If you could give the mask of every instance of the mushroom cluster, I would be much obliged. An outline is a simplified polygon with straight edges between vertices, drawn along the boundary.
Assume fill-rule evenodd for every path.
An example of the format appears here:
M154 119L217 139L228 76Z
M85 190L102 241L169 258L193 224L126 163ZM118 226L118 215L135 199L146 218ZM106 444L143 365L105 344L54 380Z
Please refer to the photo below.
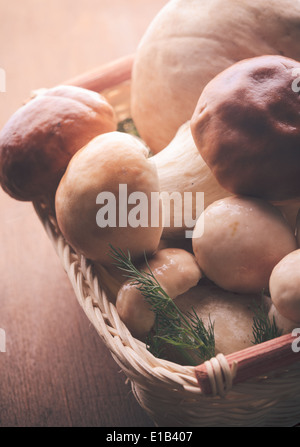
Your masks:
M193 247L196 258L204 274L223 289L239 293L250 293L266 290L269 295L269 320L274 319L281 330L286 333L300 323L298 286L299 278L298 269L300 265L299 246L299 219L298 215L300 191L299 174L300 148L300 98L295 76L300 73L300 63L288 57L269 55L239 61L223 71L210 81L203 90L191 119L191 130L196 146L218 183L233 196L216 201L205 209L194 230Z
M111 253L112 246L129 253L140 271L150 271L168 296L187 311L193 306L202 317L214 314L217 349L226 353L251 344L250 329L254 314L249 309L249 298L262 299L262 292L269 297L269 317L278 320L278 324L285 332L300 321L300 239L296 224L286 218L284 210L292 204L295 210L300 197L300 95L292 88L295 70L300 70L300 63L282 56L272 55L243 60L222 71L205 86L191 119L180 126L173 140L155 156L141 138L118 130L113 106L100 94L76 87L61 86L43 91L16 112L0 132L0 181L4 190L16 199L34 201L50 196L58 226L65 239L75 251L89 259L103 280L103 271L116 278L109 297L115 304L120 317L134 336L143 340L153 328L155 315L137 285L124 278L116 268ZM204 194L200 209L194 204L198 194ZM181 200L171 205L175 193Z

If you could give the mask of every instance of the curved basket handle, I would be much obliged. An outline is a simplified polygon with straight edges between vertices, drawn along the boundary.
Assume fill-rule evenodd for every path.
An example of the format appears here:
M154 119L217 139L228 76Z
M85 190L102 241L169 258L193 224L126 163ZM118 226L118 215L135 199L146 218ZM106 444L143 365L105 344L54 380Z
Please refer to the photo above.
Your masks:
M195 367L195 373L199 386L204 394L216 394L225 395L232 385L261 375L277 369L285 367L294 363L300 361L300 349L296 342L300 345L300 328L295 330L290 334L284 335L272 340L245 349L225 356L217 356L209 361Z
M93 91L100 92L106 89L114 86L130 79L131 79L131 75L134 58L134 54L131 54L104 65L102 65L92 70L70 79L62 83L66 85L72 85L85 88Z

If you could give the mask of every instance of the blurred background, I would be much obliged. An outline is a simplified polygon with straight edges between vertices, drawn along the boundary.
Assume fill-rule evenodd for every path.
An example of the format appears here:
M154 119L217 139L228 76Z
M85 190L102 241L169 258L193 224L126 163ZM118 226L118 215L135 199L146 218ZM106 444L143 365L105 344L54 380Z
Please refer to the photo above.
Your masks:
M124 376L77 303L73 291L56 255L30 203L17 202L0 190L0 273L0 328L6 332L6 351L0 353L0 427L74 426L133 427L152 426L152 422L138 405ZM106 63L135 52L138 43L150 21L167 1L163 0L50 0L0 0L0 68L6 73L6 92L0 92L0 129L33 90L42 87L50 87Z
M67 79L123 56L134 52L138 43L150 21L167 1L163 0L53 0L49 1L43 0L0 0L0 67L6 71L6 94L1 96L0 127L28 95L31 90L41 87L50 87Z

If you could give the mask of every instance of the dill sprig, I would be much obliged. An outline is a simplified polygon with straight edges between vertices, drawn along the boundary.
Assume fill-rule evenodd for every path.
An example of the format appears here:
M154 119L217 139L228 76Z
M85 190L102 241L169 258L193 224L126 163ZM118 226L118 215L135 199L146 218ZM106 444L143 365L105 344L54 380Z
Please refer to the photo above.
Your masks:
M276 338L282 335L282 331L278 327L275 320L274 315L271 320L268 315L268 311L266 305L263 303L253 303L252 309L254 313L252 329L254 339L252 340L252 344L259 344L266 341Z
M171 345L178 350L188 363L194 365L209 359L215 355L215 349L214 326L210 319L207 328L194 310L188 313L182 312L161 286L152 272L145 255L145 261L148 271L138 270L133 263L129 251L127 255L121 249L116 249L111 246L111 256L115 261L115 266L124 272L126 277L138 288L155 315L155 322L153 330L149 334L147 340L148 349L155 355L162 357L164 354L164 345Z
M125 118L125 119L119 122L117 128L118 131L120 132L124 132L139 137L139 133L138 132L134 122L132 119L133 118Z

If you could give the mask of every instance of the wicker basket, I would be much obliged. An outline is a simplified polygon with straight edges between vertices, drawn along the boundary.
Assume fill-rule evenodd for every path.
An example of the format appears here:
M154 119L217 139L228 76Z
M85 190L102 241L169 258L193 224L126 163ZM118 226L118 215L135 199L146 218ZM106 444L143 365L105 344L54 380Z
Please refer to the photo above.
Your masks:
M289 426L293 426L300 422L300 353L291 355L291 336L280 337L273 344L267 343L260 345L259 351L251 348L231 356L218 355L198 368L181 365L154 357L147 349L145 344L134 338L120 319L114 305L108 298L106 292L114 281L105 271L95 274L93 266L88 260L74 252L61 235L52 208L45 202L34 203L34 207L54 247L71 282L78 300L87 317L95 328L117 363L131 382L133 392L137 400L158 427L188 427ZM106 66L68 81L69 84L77 85L101 92L114 107L120 121L130 116L130 81L133 56L128 56ZM240 365L242 373L237 381ZM287 362L279 361L287 356Z

